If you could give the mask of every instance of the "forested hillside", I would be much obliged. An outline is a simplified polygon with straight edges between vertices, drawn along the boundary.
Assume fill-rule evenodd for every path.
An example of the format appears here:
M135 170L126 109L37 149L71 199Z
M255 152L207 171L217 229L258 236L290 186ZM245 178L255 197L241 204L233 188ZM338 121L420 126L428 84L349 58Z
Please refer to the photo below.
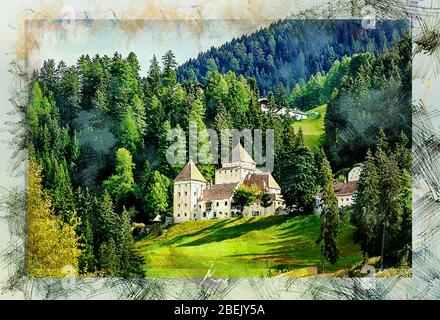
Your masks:
M262 95L256 79L237 74L226 65L208 73L203 90L193 82L179 82L177 75L177 66L173 51L168 51L162 58L162 64L153 56L146 78L140 76L140 62L134 52L123 58L118 52L111 56L81 56L75 65L68 66L62 61L48 60L29 80L29 104L26 111L27 139L30 155L29 176L33 185L30 192L34 238L46 237L39 232L56 224L64 234L54 233L53 239L65 236L67 241L59 243L59 251L47 253L39 243L51 243L55 241L31 242L29 266L35 266L36 274L41 275L39 266L51 261L77 266L80 272L111 276L131 276L143 273L134 250L133 222L150 223L156 215L172 216L173 181L189 156L184 152L183 163L174 164L167 161L166 153L172 142L166 137L172 128L182 128L186 135L190 121L196 123L200 134L206 128L221 129L275 129L275 166L273 174L280 185L287 209L293 214L311 214L317 190L324 190L335 199L332 170L349 167L363 159L369 147L377 158L379 186L389 186L394 194L383 201L394 200L387 222L397 218L399 228L409 229L408 219L401 220L402 209L395 201L408 204L408 164L411 136L410 40L407 35L382 53L361 53L327 63L328 74L313 73L317 66L306 66L310 78L304 73L304 83L290 92L281 84L275 92L268 95L269 110L302 104L308 108L328 103L325 119L325 154L319 147L312 150L304 143L304 137L294 118L261 112L258 100ZM391 27L379 32L380 52L390 45L385 39L397 40L400 28ZM279 66L263 78L276 82L283 77L296 79L292 72ZM196 164L205 177L212 182L217 163ZM373 235L360 232L359 237L375 238L376 244L364 249L376 254L380 224L376 224ZM332 212L333 220L325 218L327 228L338 229L338 206ZM408 245L407 233L403 240L396 236L391 249L396 250ZM311 31L306 28L300 46L313 47L304 37ZM377 151L377 137L381 131L380 141L388 146ZM324 238L326 245L332 241L336 246L336 234L332 239ZM392 184L389 179L404 184L405 188ZM378 202L375 211L384 212ZM65 259L57 260L61 251ZM50 270L44 276L53 276ZM276 52L284 50L277 47Z
M326 74L336 60L340 60L345 56L351 56L356 53L369 52L376 55L382 52L386 52L402 35L408 28L408 23L404 21L378 21L375 29L363 29L360 20L284 20L273 24L250 35L246 35L200 54L195 59L191 59L179 67L177 71L179 81L195 79L206 84L208 73L215 70L224 73L230 70L239 75L255 78L262 95L267 95L270 91L274 91L282 83L289 93L296 84L304 84L314 73Z
M364 158L368 148L374 149L378 132L382 128L391 143L396 143L400 138L402 131L406 136L411 137L412 122L411 99L412 95L411 88L412 65L411 60L411 39L406 35L394 48L376 58L368 53L356 56L351 58L347 68L343 67L338 70L340 82L337 88L333 89L332 97L329 101L325 121L325 146L328 156L335 168L346 167Z

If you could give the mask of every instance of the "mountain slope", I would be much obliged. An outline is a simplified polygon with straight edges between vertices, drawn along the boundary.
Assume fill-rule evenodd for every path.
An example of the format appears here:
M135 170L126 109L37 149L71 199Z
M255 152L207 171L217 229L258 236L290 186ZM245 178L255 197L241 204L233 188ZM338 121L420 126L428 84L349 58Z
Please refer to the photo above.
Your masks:
M196 59L191 59L178 68L177 72L179 81L193 79L205 83L207 73L213 69L225 73L230 70L248 77L255 77L262 95L275 90L281 82L290 91L294 85L302 80L307 81L311 75L318 72L325 73L329 70L335 60L358 53L368 51L375 54L385 51L389 48L402 36L409 26L407 21L378 21L375 29L364 29L361 24L361 20L283 20L249 35L234 39L218 48L213 48L206 52L199 54Z
M308 115L308 119L295 122L293 125L296 133L301 128L304 137L304 141L306 145L315 151L319 149L322 145L323 136L325 131L324 126L324 122L327 104L322 106L312 109L308 112L315 112L319 115L316 116L312 115Z

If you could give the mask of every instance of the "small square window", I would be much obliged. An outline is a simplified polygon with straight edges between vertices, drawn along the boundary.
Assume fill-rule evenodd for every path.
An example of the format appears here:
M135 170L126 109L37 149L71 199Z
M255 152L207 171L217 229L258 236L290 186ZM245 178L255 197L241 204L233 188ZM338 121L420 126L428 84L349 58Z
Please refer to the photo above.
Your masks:
M228 202L226 200L225 202L225 206L227 206Z
M186 218L187 214L187 213L184 214Z
M184 195L187 196L187 192L185 192Z
M180 213L176 216L180 217Z

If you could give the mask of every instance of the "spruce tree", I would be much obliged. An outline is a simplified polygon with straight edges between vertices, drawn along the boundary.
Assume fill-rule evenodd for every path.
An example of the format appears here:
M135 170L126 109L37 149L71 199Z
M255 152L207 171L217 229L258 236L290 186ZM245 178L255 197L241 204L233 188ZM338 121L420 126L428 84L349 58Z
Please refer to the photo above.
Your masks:
M276 91L276 102L280 109L281 108L287 108L288 106L288 101L287 97L286 90L283 84L281 83L278 87Z
M385 257L393 253L388 251L391 246L392 240L396 232L399 232L401 226L402 212L402 204L400 196L401 192L401 186L400 173L395 154L392 154L389 149L389 145L384 134L383 130L380 130L378 140L376 154L376 159L379 177L379 189L386 192L380 192L378 209L378 213L380 221L379 226L381 229L381 248L380 252L381 258L381 270L384 266ZM387 236L387 231L389 235Z
M355 237L355 241L360 243L364 255L368 255L372 248L370 246L374 237L375 227L377 223L378 215L377 209L379 204L380 191L379 186L379 178L374 158L370 150L368 150L363 169L361 173L354 199L353 214L350 221L356 226Z
M119 147L127 149L130 153L135 154L140 147L142 142L142 136L139 130L138 124L136 123L134 114L132 108L128 107L119 126L119 130L118 135Z
M337 240L339 224L339 214L337 198L334 188L333 176L330 164L325 156L322 163L322 171L324 175L324 186L321 199L322 203L321 224L321 228L319 237L316 242L318 244L322 243L323 271L325 267L325 259L329 260L331 264L335 264L339 257L339 252L337 248Z
M166 215L170 208L169 205L169 188L171 184L170 179L163 175L158 171L154 171L152 175L151 182L148 192L145 197L145 202L143 202L147 204L147 213L149 218L152 219L158 214L162 215Z
M176 83L176 73L175 68L176 70L177 64L176 59L174 53L170 50L166 52L166 54L162 57L163 69L163 76L162 81L164 85L164 86L168 86L173 87Z
M116 172L103 182L103 186L114 198L119 205L122 202L132 195L135 189L135 184L133 174L133 170L135 166L133 162L132 157L130 153L127 149L121 148L117 150L116 155L115 170Z
M162 85L161 82L161 71L158 60L157 59L155 55L152 56L154 57L150 60L150 64L146 81L147 87L149 89L144 91L146 97L150 99L153 95L157 96Z

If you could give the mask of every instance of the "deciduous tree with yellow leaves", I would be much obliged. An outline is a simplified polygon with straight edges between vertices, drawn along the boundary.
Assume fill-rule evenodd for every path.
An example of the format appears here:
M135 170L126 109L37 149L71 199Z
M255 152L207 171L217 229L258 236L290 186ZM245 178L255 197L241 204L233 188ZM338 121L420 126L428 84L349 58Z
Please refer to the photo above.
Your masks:
M71 266L78 272L78 259L82 252L79 242L79 238L76 234L75 229L79 223L79 219L72 212L69 223L64 222L61 217L54 215L50 198L46 195L42 188L42 167L31 157L28 170L28 211L26 261L27 265L28 275L32 277L53 277L55 278L67 276L64 271L66 266Z

